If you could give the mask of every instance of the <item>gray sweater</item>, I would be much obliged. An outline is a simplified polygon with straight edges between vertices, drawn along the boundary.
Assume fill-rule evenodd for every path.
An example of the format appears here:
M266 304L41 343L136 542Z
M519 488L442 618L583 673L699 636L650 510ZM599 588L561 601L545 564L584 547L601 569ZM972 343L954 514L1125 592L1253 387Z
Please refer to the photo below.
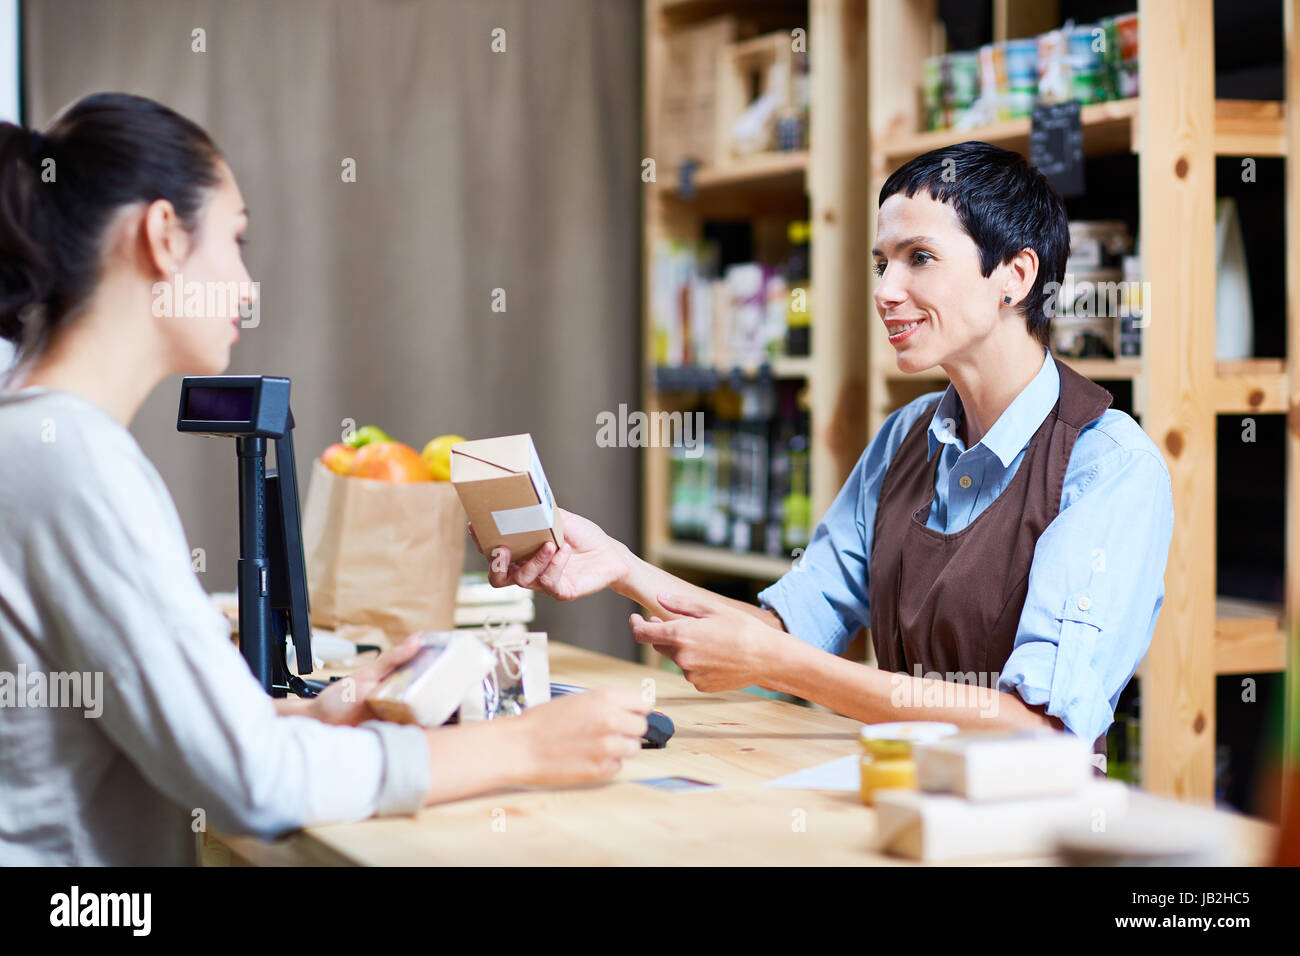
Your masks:
M271 838L304 826L417 811L430 784L427 746L421 729L372 721L355 728L328 726L308 717L279 717L229 638L229 628L191 571L189 547L167 488L130 433L97 405L69 393L27 388L0 395L0 791L0 865L193 864L196 860L196 834L206 827Z

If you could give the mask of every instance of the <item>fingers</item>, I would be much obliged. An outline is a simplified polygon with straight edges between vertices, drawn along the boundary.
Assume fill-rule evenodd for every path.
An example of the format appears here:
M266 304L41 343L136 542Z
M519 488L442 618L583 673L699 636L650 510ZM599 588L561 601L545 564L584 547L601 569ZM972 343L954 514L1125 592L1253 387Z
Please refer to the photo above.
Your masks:
M656 596L660 606L671 613L680 614L693 617L701 617L718 611L717 606L706 600L687 594L663 593Z
M545 569L557 550L553 542L548 542L526 561L519 565L513 577L514 583L531 589L541 572Z
M499 546L493 550L490 557L489 568L489 581L493 587L504 587L510 584L510 574L511 566L509 549L503 546Z
M566 543L546 566L538 578L539 585L548 592L557 595L565 568L573 554L572 547Z
M650 709L641 691L627 688L596 688L589 693L594 697L614 707L614 713L629 713L637 715L645 715ZM645 728L643 720L636 728L638 737Z
M679 639L678 630L676 622L670 621L666 622L658 620L648 621L638 613L633 613L629 619L633 636L638 643L675 648Z
M416 632L410 635L401 642L381 652L377 658L367 665L354 671L354 676L361 674L381 679L414 657L421 648L420 632Z

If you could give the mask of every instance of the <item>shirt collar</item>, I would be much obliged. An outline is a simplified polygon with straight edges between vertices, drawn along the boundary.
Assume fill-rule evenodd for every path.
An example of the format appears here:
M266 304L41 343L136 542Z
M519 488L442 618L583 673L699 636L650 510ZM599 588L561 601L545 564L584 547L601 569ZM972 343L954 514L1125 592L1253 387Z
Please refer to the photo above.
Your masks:
M1059 373L1049 352L1044 348L1044 361L1038 373L1017 396L978 443L987 447L1007 469L1032 437L1057 401L1060 391ZM928 459L932 458L940 444L952 444L963 450L958 430L963 418L961 400L954 386L950 383L936 408L928 430Z

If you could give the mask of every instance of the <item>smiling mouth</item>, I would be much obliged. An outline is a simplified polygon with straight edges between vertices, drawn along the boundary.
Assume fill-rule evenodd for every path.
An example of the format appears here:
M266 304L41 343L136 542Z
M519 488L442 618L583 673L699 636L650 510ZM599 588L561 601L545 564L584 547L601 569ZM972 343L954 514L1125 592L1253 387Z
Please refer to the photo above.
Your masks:
M921 318L907 323L899 323L895 322L887 323L888 336L891 343L902 341L906 337L915 329L925 322L925 318Z

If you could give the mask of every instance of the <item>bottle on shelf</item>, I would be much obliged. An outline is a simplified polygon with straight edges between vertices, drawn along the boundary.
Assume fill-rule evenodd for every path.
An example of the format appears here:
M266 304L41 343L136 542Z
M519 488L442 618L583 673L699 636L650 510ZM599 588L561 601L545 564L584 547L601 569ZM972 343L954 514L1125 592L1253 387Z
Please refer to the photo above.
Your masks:
M711 396L705 409L705 425L699 454L689 458L686 447L669 448L668 514L670 535L674 540L697 542L738 552L789 556L794 549L806 546L810 531L808 415L798 407L799 384L762 378L740 383L736 390L725 386Z
M790 491L785 497L782 506L783 518L782 531L783 545L787 555L806 548L811 536L812 505L809 492L810 476L809 468L810 460L806 416L802 416L805 422L790 442Z
M811 224L807 221L792 221L787 228L791 250L785 269L788 303L786 312L784 345L785 353L790 356L808 356L811 350L811 324L812 320L811 301Z

